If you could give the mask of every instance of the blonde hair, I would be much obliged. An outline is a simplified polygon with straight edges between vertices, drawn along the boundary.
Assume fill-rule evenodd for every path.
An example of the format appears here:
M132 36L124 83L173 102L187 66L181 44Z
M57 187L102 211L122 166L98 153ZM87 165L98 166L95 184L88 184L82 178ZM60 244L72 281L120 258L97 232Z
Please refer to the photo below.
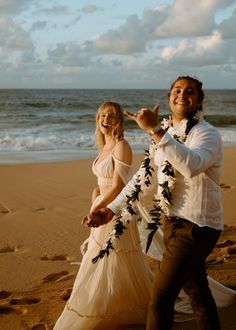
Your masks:
M95 137L95 141L97 146L99 150L101 150L105 144L105 139L104 134L100 131L99 124L99 119L100 115L104 110L108 111L112 110L114 111L116 116L117 116L117 124L112 133L113 141L114 139L114 144L120 140L123 139L124 133L124 116L123 111L121 107L118 103L109 101L104 103L98 108L98 110L96 114L96 120Z

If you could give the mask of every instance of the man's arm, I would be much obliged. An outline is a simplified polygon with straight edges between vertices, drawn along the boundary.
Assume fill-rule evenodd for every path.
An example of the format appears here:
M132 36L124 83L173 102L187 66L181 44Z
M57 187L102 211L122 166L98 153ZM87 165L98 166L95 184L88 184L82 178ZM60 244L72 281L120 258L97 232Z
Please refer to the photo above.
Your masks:
M216 129L210 126L195 126L191 134L191 141L188 146L177 141L167 133L160 143L158 144L158 148L164 152L166 158L176 170L180 172L183 176L188 177L194 177L200 173L204 172L219 160L222 156L222 143L221 138L219 134Z

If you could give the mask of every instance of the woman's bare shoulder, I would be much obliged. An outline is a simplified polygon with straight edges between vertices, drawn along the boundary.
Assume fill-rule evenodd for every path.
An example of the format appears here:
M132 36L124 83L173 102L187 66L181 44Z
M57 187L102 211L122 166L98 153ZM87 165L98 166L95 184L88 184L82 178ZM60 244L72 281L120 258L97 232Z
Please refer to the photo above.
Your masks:
M131 147L129 143L126 139L123 139L119 141L116 144L115 149L114 147L114 152L117 152L121 151L121 153L124 149L126 151L131 150Z
M113 152L114 156L120 160L130 163L132 162L132 150L130 145L127 140L123 139L117 142Z

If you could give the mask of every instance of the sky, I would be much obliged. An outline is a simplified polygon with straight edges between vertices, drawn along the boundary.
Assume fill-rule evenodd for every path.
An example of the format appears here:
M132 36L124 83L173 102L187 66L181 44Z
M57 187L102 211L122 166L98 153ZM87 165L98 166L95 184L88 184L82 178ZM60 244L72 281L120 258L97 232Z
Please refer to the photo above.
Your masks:
M178 75L188 75L195 76L202 81L205 88L212 89L236 89L236 0L136 0L132 1L124 0L0 0L0 88L80 88L157 89L166 89Z

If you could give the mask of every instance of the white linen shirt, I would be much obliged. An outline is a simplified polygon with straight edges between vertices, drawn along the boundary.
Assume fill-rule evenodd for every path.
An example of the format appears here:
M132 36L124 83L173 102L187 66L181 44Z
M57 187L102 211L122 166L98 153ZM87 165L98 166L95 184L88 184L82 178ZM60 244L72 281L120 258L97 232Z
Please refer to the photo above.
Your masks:
M168 160L174 168L176 180L172 193L172 202L169 207L169 215L183 218L192 222L200 226L208 226L219 230L223 230L223 213L221 201L220 178L223 156L222 144L221 137L217 129L202 119L190 131L184 144L174 139L172 135L178 133L178 129L181 129L182 122L175 128L171 128L165 133L160 142L155 145L154 162L156 166L155 170L159 184L161 183L163 175L160 166L164 160ZM110 203L107 207L113 211L117 215L125 205L128 195L134 190L136 182L134 175L133 177L114 201Z

